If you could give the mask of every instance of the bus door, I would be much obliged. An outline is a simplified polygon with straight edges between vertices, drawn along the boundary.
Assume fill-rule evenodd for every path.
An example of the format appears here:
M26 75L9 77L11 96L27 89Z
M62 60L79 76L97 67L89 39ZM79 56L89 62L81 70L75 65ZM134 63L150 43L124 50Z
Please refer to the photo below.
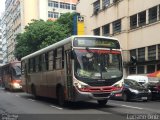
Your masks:
M71 50L67 50L66 52L65 50L66 60L66 72L67 82L66 80L67 86L67 95L69 100L71 100L73 97L73 86L72 73L72 63L71 54Z

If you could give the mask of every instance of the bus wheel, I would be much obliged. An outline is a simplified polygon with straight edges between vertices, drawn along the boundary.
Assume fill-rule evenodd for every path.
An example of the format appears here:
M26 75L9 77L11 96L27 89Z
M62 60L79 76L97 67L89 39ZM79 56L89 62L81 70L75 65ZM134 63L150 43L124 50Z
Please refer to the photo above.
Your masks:
M108 101L109 100L97 100L98 104L101 106L105 106Z
M64 91L63 87L59 87L58 90L57 94L58 104L61 106L65 106L65 102Z

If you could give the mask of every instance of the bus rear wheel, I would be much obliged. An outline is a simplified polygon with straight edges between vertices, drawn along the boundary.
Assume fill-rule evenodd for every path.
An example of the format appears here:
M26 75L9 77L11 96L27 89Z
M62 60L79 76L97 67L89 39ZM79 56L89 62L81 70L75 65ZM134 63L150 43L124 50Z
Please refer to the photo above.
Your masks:
M101 106L105 106L108 101L109 100L97 100L98 104Z
M57 94L58 104L61 106L65 106L66 102L65 101L64 91L63 87L59 87L58 90Z

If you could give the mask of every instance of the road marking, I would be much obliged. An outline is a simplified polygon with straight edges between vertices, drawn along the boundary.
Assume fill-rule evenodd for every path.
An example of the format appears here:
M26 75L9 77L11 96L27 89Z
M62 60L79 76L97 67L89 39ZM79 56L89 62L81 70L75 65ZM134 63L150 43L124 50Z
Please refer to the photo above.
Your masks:
M63 108L51 105L50 106L50 107L55 108L62 110Z
M32 99L26 99L34 102L36 100Z
M121 105L121 106L130 108L139 109L143 109L143 108L131 106L125 105Z

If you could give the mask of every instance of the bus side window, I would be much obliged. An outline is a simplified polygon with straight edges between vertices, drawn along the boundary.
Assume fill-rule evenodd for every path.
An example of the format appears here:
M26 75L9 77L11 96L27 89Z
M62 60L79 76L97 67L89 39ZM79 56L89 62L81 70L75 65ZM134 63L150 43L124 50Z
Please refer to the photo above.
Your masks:
M48 53L44 53L46 54L42 54L41 58L42 56L41 68L42 66L42 71L48 71Z
M39 63L39 58L37 56L35 59L35 72L38 72L39 70L39 65L38 67Z
M64 51L63 47L61 47L56 50L55 62L56 66L55 65L56 69L63 69L64 67Z
M38 67L40 72L42 69L42 58L40 54L38 58L39 60Z
M33 68L33 72L37 71L35 69L35 58L33 58L32 64Z
M21 74L24 75L25 69L25 61L22 61L21 64Z
M36 72L40 72L42 69L42 59L41 55L40 55L36 57L35 60L35 70Z
M54 51L50 51L48 54L48 68L51 72L54 68L54 62L53 64L54 56Z

